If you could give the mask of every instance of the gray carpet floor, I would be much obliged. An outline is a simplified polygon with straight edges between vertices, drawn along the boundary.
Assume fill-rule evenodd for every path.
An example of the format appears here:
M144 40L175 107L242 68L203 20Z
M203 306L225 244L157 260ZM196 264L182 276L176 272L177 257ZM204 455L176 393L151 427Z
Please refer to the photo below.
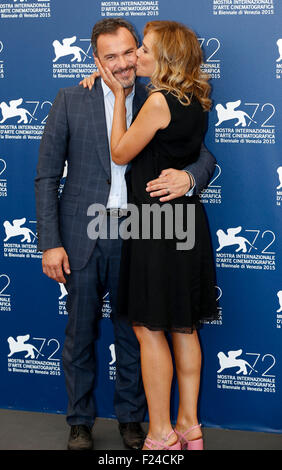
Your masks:
M64 415L39 413L11 410L0 409L0 450L66 450L67 443L69 432L69 428L66 423ZM203 431L206 450L282 450L282 434L263 433L239 431L209 428L204 428ZM115 420L105 419L97 419L93 429L94 443L94 450L126 450L122 442L118 429L118 425ZM144 423L143 427L146 431L148 424Z

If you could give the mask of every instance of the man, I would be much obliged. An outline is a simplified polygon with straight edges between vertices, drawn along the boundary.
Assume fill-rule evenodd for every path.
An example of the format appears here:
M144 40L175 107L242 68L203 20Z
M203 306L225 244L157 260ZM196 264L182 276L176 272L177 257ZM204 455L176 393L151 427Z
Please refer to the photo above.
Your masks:
M141 448L145 436L140 424L144 419L146 404L141 378L139 349L137 340L131 328L116 319L116 300L122 239L99 238L94 240L87 237L87 227L90 221L86 211L93 203L100 204L106 208L104 218L115 218L117 224L124 220L127 198L127 192L125 179L127 168L115 165L110 159L109 142L113 113L114 98L108 87L99 78L91 91L79 86L60 90L50 112L41 143L35 186L36 191L39 250L43 252L43 272L52 279L66 284L68 295L67 305L68 319L63 355L63 361L68 397L67 421L71 428L68 445L68 449L91 449L93 444L91 433L95 415L93 392L95 373L94 343L96 323L100 313L103 294L109 288L115 337L117 368L115 396L115 410L124 443L131 448ZM135 81L136 53L138 40L132 25L121 19L105 19L94 25L92 36L93 53L98 56L102 64L110 69L125 89L128 126L134 114L141 107L147 96L146 89ZM183 171L168 169L158 179L151 183L150 189L152 196L169 200L189 193L193 177L196 192L200 192L207 183L213 172L215 160L204 148L198 161ZM68 173L62 195L58 200L58 189L66 159L68 163Z

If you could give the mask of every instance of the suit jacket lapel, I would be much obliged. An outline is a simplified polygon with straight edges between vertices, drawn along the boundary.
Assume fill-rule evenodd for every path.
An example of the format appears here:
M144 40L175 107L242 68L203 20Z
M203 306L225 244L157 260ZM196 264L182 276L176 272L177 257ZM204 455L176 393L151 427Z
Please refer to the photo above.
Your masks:
M96 82L89 95L91 113L90 117L92 121L93 134L95 143L95 147L101 162L109 178L111 177L110 152L109 147L106 121L103 91L101 85L99 78Z

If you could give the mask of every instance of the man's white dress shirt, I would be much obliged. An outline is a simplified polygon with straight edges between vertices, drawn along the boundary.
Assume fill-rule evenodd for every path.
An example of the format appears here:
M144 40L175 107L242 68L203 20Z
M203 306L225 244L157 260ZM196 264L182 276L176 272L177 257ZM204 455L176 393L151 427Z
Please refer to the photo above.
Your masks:
M107 208L118 208L127 209L127 190L125 176L127 165L117 165L111 160L111 187L108 201ZM109 147L110 150L111 131L112 127L115 98L115 97L110 88L101 80L102 87L104 95L105 111L107 128ZM129 127L132 121L133 103L135 92L135 85L132 91L126 98L126 111L127 127Z

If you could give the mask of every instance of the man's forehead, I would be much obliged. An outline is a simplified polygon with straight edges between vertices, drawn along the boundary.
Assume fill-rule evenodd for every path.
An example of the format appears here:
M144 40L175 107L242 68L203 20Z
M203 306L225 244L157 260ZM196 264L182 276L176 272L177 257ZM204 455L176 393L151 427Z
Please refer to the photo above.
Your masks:
M136 48L136 43L134 38L132 34L127 29L123 28L119 28L116 32L103 34L100 35L97 40L97 48L99 53L104 55L111 54L115 54L125 52L129 49Z

